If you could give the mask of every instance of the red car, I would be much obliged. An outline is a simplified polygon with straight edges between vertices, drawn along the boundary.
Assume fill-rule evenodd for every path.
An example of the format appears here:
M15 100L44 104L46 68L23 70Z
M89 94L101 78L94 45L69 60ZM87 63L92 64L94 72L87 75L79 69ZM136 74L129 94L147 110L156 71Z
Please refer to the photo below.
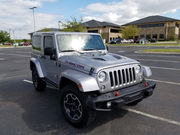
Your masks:
M24 45L22 46L27 46L32 44L30 42L26 42L22 44Z
M9 45L9 46L14 44L10 43L4 43L4 45Z

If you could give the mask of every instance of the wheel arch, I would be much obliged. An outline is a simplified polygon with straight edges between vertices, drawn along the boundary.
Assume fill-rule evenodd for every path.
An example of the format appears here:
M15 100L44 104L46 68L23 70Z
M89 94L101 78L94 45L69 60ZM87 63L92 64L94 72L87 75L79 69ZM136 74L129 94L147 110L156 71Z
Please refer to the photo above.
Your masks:
M63 84L73 83L74 84L78 87L81 92L89 92L98 91L99 89L99 87L95 78L87 74L77 71L69 69L70 70L67 70L61 73L61 77L59 85L59 88L62 88L63 86Z
M42 67L39 61L35 58L31 58L30 61L30 68L32 71L33 67L35 67L37 71L40 78L44 78L46 76L44 72L43 71Z

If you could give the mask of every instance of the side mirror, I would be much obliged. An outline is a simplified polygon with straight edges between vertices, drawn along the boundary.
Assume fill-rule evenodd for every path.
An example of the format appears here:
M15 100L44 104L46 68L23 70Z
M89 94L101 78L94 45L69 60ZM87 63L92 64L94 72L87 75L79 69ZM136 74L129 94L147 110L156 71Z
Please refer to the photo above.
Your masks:
M106 44L106 48L108 52L109 50L109 48Z
M53 48L45 48L44 50L44 54L50 56L52 56L54 53Z
M52 60L56 60L56 50L52 48L45 48L44 50L44 54L50 56L51 61Z

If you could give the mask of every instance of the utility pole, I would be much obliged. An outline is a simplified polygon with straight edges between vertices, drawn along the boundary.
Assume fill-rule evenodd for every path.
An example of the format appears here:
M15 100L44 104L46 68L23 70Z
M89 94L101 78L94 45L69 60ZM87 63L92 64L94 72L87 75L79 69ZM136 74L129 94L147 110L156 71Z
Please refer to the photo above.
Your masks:
M34 9L38 7L31 7L33 8L29 8L33 11L33 16L34 28L34 33L36 31L35 28L35 18Z

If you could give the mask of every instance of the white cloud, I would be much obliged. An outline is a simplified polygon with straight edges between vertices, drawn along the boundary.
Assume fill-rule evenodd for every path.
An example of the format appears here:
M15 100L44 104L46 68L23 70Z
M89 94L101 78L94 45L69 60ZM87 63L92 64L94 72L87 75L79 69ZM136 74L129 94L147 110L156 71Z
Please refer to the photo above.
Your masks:
M171 12L176 12L178 8L179 10L180 8L180 1L174 0L129 0L123 0L119 2L101 3L94 3L89 5L82 9L81 7L81 10L85 16L83 19L86 21L92 19L96 19L106 21L108 21L120 24L129 23L127 22L133 21L137 19L151 15L155 15L159 14L162 15Z
M0 0L2 4L0 6L0 29L10 31L12 36L13 30L15 33L15 38L29 38L29 37L28 33L33 32L33 21L32 10L29 9L29 8L34 6L41 7L43 3L42 2L44 1L53 2L57 0ZM47 27L58 27L57 22L56 20L63 16L52 14L42 13L38 12L38 9L35 9L36 26L36 30Z

